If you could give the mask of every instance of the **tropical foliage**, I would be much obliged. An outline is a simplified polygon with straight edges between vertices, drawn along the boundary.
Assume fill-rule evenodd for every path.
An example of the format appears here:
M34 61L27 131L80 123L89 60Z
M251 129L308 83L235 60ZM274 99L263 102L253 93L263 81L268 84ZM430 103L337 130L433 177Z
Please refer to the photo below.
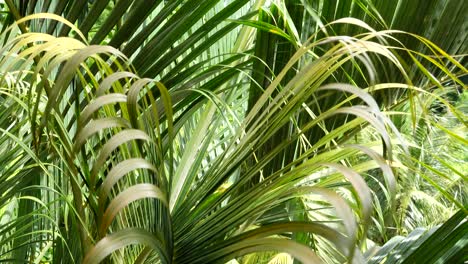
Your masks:
M2 3L0 76L0 261L10 263L352 263L458 263L466 260L467 236L467 137L466 44L466 15L468 7L462 0L375 1L371 0L328 1L284 0L179 0L163 1L101 0L37 1L7 0Z

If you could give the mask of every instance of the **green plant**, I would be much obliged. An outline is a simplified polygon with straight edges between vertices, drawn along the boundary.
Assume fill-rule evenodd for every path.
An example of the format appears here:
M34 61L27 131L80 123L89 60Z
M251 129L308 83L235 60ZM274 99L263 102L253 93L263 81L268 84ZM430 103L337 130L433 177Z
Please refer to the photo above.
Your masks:
M448 208L466 216L463 199L451 192L444 192L438 179L445 175L453 185L467 178L447 162L441 170L430 160L419 160L418 139L407 139L408 124L419 129L429 125L449 134L455 142L467 143L464 137L435 124L424 100L439 102L450 110L457 125L466 130L465 113L437 94L449 79L456 88L463 85L458 76L467 72L461 60L450 56L427 39L395 30L376 31L371 27L384 28L393 11L370 1L341 1L335 5L330 1L276 1L268 7L261 1L177 1L154 1L6 1L8 11L3 23L17 21L2 31L0 110L0 260L7 262L30 262L97 263L101 261L124 263L223 263L231 260L245 262L292 261L291 256L304 263L325 262L364 262L369 228L376 229L381 243L393 237L392 228L402 229L397 218L399 208L396 199L406 192L404 183L414 175L421 175L432 191L439 189ZM457 53L464 53L454 33L452 46L442 48ZM417 12L417 5L407 4L408 13ZM35 12L52 11L63 16ZM460 232L456 224L448 232ZM388 1L401 8L401 1ZM367 19L367 23L347 16ZM395 12L396 24L401 13ZM426 19L423 13L415 19Z

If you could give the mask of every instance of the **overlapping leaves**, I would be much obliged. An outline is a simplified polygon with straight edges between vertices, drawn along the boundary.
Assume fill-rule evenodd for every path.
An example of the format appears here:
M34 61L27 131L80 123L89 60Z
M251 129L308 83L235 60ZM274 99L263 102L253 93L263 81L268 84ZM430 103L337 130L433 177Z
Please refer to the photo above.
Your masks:
M192 263L221 263L253 252L284 251L306 264L328 258L338 261L364 261L359 248L365 240L374 204L368 179L358 174L380 168L384 176L378 181L387 198L385 207L392 211L396 194L395 177L391 168L395 142L405 143L397 129L368 92L379 87L372 85L364 91L351 84L335 83L351 64L366 79L364 72L376 73L371 56L392 63L404 79L409 79L394 50L404 50L412 58L423 57L459 82L439 62L426 55L410 52L397 42L395 47L388 45L396 31L377 32L356 19L340 19L335 25L360 26L370 31L355 37L322 37L318 31L307 41L300 43L274 68L269 81L258 83L263 92L252 100L244 95L252 80L247 77L256 66L245 54L230 56L219 65L204 69L197 66L213 63L212 57L190 68L191 59L207 51L202 45L175 65L170 64L182 55L184 47L192 47L214 23L203 25L192 35L177 42L179 48L170 50L171 43L186 33L186 20L198 19L218 1L206 1L192 12L184 13L196 2L175 1L162 7L152 20L175 24L178 32L160 40L155 36L133 57L139 46L153 31L142 28L121 52L112 46L89 45L75 39L38 33L24 33L17 36L17 26L5 31L1 69L4 73L1 99L8 107L0 108L1 113L15 113L24 120L1 116L2 145L14 147L4 152L6 167L0 173L5 182L0 185L3 201L9 205L2 209L2 228L5 238L2 242L2 259L44 258L48 253L55 260L91 263L123 259L127 262ZM116 48L123 43L122 36L135 31L144 18L128 20L108 43ZM377 138L360 145L348 145L350 137L370 124ZM234 1L228 8L209 19L220 22L248 1ZM248 50L248 30L239 33L232 51L241 52ZM425 39L421 42L462 71L466 69ZM48 28L59 25L63 35L69 31L63 19L52 15L35 15L53 19ZM311 250L314 243L332 244L335 254L324 256L329 251ZM143 76L160 76L162 81L138 78L125 55L132 56L132 63ZM212 44L238 24L233 22L212 36ZM80 26L86 35L94 17L88 16ZM388 84L385 88L415 89L407 84ZM107 33L96 32L91 43L98 44ZM96 0L89 14L106 8ZM113 12L126 9L124 1L119 1ZM139 6L132 15L151 11ZM283 139L277 136L285 127L289 131ZM20 228L25 221L42 223ZM77 17L74 10L68 11L68 19ZM340 93L340 101L326 98ZM295 32L290 23L283 32ZM428 71L421 65L418 69L427 75ZM3 218L6 211L16 217ZM35 239L39 237L46 242L45 246ZM40 28L48 23L33 23ZM245 25L257 26L243 19ZM35 178L33 185L25 179ZM291 22L284 13L283 21ZM80 31L68 23L75 33ZM164 35L163 29L155 35Z

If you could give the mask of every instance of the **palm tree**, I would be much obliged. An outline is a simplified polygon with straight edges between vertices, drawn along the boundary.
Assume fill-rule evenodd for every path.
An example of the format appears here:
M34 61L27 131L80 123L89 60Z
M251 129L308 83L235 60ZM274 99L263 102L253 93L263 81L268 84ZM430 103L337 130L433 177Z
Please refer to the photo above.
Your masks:
M426 127L451 140L451 145L466 144L466 111L450 103L442 91L458 92L464 84L459 78L466 73L465 60L466 49L463 22L467 7L461 0L433 1L431 6L418 1L261 1L238 0L110 1L7 1L3 4L0 105L0 257L3 262L115 263L201 263L299 261L303 263L380 261L391 249L406 251L407 262L426 257L422 250L437 248L442 252L429 260L461 260L467 243L461 235L466 228L466 189L458 187L467 177L442 156L423 154L441 145L426 145L419 136ZM426 194L440 193L446 219L458 212L433 234L444 234L452 241L443 246L436 236L420 236L421 249L395 248L395 241L414 241L398 236L415 227L401 226L402 218L417 214L402 199L407 186L422 186ZM459 131L448 129L427 111L435 102L445 108ZM389 245L378 250L368 238ZM444 190L441 184L451 184L451 190Z

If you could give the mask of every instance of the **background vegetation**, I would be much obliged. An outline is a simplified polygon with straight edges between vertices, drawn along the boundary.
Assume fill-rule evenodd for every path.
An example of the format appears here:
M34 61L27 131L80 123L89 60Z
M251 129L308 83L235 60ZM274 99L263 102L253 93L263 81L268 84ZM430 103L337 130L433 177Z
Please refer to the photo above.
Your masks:
M0 104L0 261L8 263L441 263L461 263L467 260L468 226L466 220L468 155L467 146L467 5L464 0L348 0L344 1L314 0L169 0L112 0L38 1L6 0L1 2Z

